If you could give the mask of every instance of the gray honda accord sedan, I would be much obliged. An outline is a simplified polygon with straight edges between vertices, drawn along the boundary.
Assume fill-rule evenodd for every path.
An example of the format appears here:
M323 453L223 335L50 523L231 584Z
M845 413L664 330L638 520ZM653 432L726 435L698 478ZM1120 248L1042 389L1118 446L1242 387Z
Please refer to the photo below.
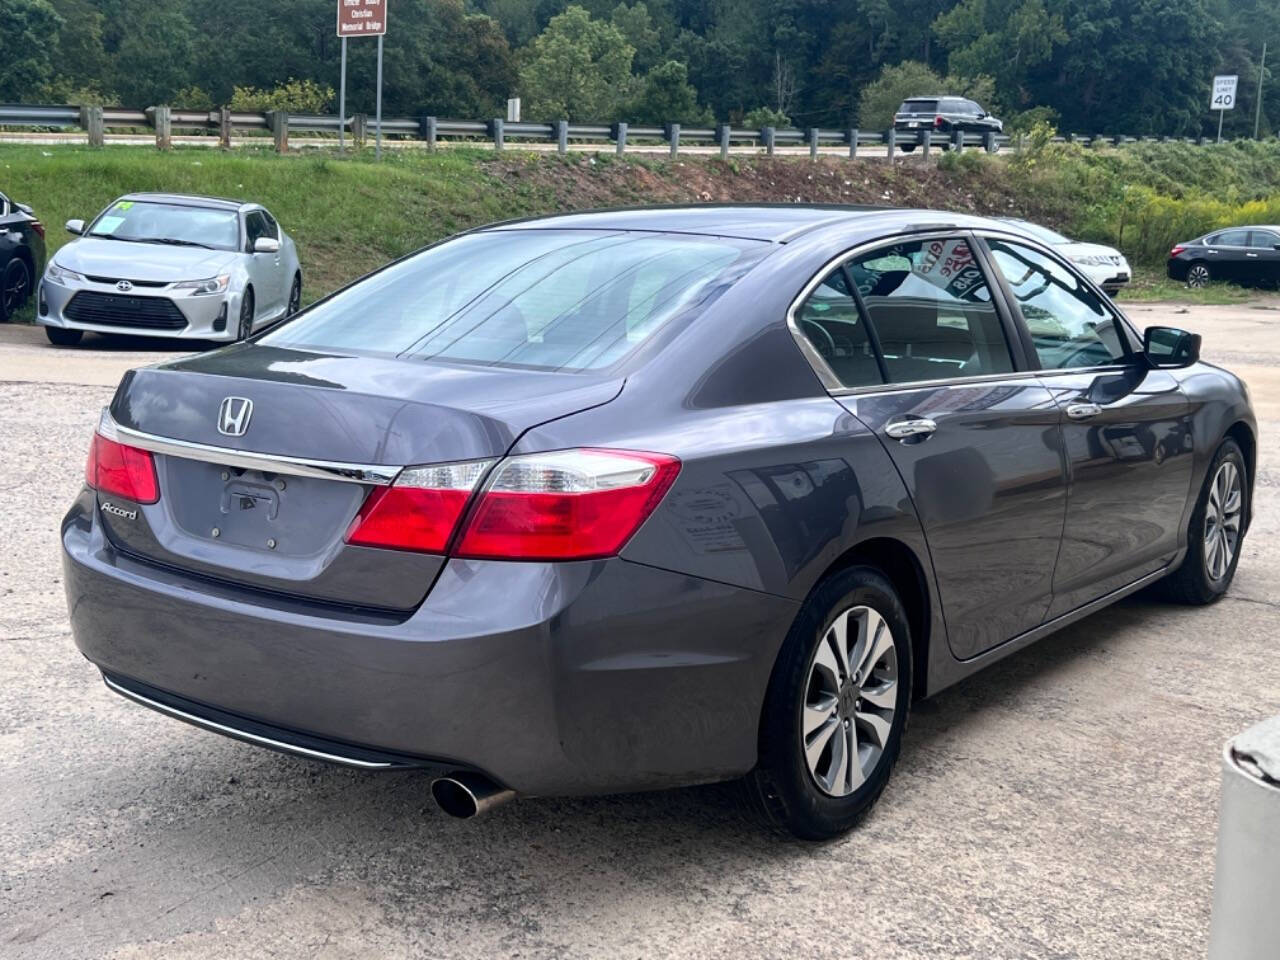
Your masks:
M129 372L93 436L85 484L61 527L74 640L115 692L175 718L262 746L368 770L425 769L445 811L467 817L514 795L610 793L736 778L765 822L808 839L850 829L886 787L912 703L1150 583L1181 603L1209 604L1229 589L1250 517L1257 430L1244 383L1200 359L1198 337L1169 327L1137 332L1105 295L1053 250L1000 222L931 211L781 206L706 206L576 214L479 228L399 260L313 305L277 329L215 352Z

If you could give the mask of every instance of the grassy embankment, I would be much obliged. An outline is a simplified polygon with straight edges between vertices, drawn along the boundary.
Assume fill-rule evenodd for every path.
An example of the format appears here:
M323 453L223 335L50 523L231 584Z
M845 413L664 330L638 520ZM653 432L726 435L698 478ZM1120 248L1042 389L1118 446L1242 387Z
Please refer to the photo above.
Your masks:
M916 157L891 168L881 160L846 161L736 157L731 159L630 157L621 162L610 154L557 156L472 150L392 151L376 166L369 150L359 155L311 154L280 157L267 151L190 148L163 154L149 148L0 145L0 190L34 206L48 227L50 253L69 239L60 225L70 217L90 217L117 195L136 190L191 192L255 199L267 205L298 241L310 300L388 260L460 230L489 221L570 209L645 203L731 201L879 203L1023 216L1045 222L1076 236L1118 244L1141 269L1131 295L1139 299L1179 298L1226 303L1250 294L1221 286L1194 295L1162 279L1164 255L1171 244L1225 224L1280 221L1280 143L1203 147L1157 144L1091 150L1070 145L1034 147L1021 156L986 157L972 151L926 167Z

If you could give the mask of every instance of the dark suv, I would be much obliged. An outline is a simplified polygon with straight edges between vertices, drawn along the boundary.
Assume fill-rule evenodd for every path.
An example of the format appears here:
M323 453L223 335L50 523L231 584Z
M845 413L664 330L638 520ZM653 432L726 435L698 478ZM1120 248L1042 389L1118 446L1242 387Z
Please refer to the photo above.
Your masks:
M900 106L894 117L894 130L899 134L912 134L910 141L898 144L904 152L911 152L915 147L922 132L927 129L932 130L942 149L948 149L949 145L947 141L956 130L968 133L1002 132L1002 121L989 114L976 102L961 97L947 96L908 98Z

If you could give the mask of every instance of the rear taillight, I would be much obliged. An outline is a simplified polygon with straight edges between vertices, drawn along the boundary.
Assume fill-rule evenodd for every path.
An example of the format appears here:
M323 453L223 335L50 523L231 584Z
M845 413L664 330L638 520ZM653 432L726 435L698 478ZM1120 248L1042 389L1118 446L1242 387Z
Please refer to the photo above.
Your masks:
M85 477L87 485L104 495L117 496L142 504L156 503L159 498L159 489L152 455L147 451L129 446L96 432L92 441L86 466Z
M456 553L460 557L533 560L578 560L616 555L657 506L679 473L681 461L668 455L605 449L576 449L513 457L501 462L466 523Z
M37 233L41 238L45 238L45 228L42 222L38 220L31 220L30 224L35 233Z
M942 127L944 121L942 115L937 115L939 116L935 116L934 126L938 128Z
M1171 250L1169 256L1171 257L1175 257L1185 251L1185 247L1181 245L1175 245Z
M346 536L347 544L443 554L476 485L494 463L493 459L409 468L403 471L392 486L374 489L351 524Z

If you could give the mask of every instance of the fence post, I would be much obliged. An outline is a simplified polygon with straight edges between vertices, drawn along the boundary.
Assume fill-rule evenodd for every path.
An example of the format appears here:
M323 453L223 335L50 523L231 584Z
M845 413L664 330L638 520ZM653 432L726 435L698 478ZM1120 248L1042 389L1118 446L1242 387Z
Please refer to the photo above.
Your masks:
M927 128L920 132L919 142L922 147L922 156L925 161L929 160L932 137L932 130Z
M615 124L614 133L614 137L616 141L616 155L621 156L625 154L628 126L627 122L619 122Z
M815 127L807 129L806 137L808 141L809 149L809 158L812 162L817 160L818 154L818 139L819 129Z
M849 146L849 158L856 158L858 146L858 136L859 132L857 128L852 128L847 131L846 136Z
M437 118L433 116L426 116L419 119L420 133L429 151L434 151L437 146Z
M161 150L168 150L172 147L171 130L171 108L167 106L152 107L152 124L154 128L157 148Z
M731 128L730 124L720 124L717 130L717 138L720 150L721 159L727 159L729 155Z
M952 144L957 153L963 152L964 146L964 134L962 130L957 128L952 135Z
M680 124L676 123L668 124L666 134L670 144L670 157L678 157L680 134Z
M230 107L224 106L219 108L218 115L219 143L222 148L227 149L231 148L232 126L232 121Z
M1206 137L1202 134L1197 136L1195 141L1197 146L1205 146Z
M504 121L500 118L495 118L490 121L490 134L493 140L495 152L502 152L504 148Z
M885 133L884 138L886 145L887 159L890 164L893 164L896 145L896 132L892 127Z
M351 133L354 149L358 150L363 147L366 139L367 129L367 115L362 113L355 113L350 115L351 125Z
M88 146L103 146L105 142L105 136L103 110L102 106L80 106L80 125L87 131Z
M276 152L282 154L286 153L288 149L288 111L274 110L267 113L268 124L273 134L274 144Z
M775 128L771 126L765 126L761 132L761 137L764 142L766 153L769 156L774 156Z
M564 155L567 153L568 143L568 124L567 120L556 120L555 125L557 144L557 154Z
M994 154L997 150L997 144L995 139L996 135L994 131L988 130L984 135L984 149L989 154Z

